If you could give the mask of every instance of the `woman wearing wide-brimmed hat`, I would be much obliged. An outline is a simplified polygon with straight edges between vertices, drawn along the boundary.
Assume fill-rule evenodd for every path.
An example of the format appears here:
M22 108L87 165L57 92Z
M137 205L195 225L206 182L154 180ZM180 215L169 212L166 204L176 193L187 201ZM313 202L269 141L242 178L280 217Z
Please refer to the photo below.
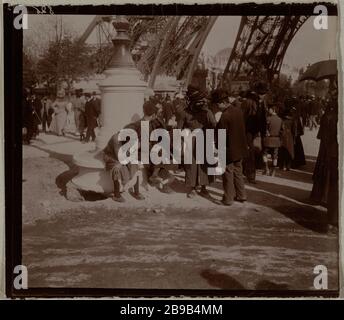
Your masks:
M208 109L207 102L207 93L196 87L189 85L186 96L187 100L187 108L183 110L178 120L178 128L183 129L188 129L192 131L196 129L200 129L205 133L206 129L214 129L216 126L216 121L212 112ZM193 159L191 164L184 164L185 176L185 181L187 188L187 198L193 198L196 194L196 187L201 187L200 195L207 198L211 198L206 188L207 185L214 181L214 176L209 176L207 170L210 165L206 163L202 164L196 164L196 142L194 138L192 141L192 155ZM204 146L206 146L206 141L204 141ZM205 150L203 150L203 154L205 154Z
M61 89L57 91L56 99L52 106L55 112L54 113L52 122L50 128L52 132L55 132L58 136L64 135L64 128L66 124L67 114L67 112L66 107L68 102L65 98L65 93L64 89Z

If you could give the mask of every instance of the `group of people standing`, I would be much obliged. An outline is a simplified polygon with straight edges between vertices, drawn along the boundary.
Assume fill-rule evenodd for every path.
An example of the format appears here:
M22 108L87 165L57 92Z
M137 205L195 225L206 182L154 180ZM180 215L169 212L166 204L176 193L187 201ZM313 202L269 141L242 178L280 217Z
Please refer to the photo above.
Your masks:
M304 127L300 113L301 102L294 97L288 98L282 103L271 98L271 95L264 84L258 83L255 89L239 95L238 101L244 114L247 141L248 145L248 155L244 160L244 171L247 178L250 183L255 183L256 169L263 167L263 174L274 176L277 168L288 171L292 168L297 168L306 164L304 152L301 137L304 133ZM268 166L270 157L272 165Z
M323 97L317 97L314 95L302 95L299 97L300 105L300 109L299 111L303 124L311 130L317 129L320 123L320 120L322 116L326 106L326 99Z
M223 193L222 204L228 206L232 205L234 201L245 202L247 198L244 180L245 175L248 182L255 183L256 169L262 168L264 174L274 175L276 169L289 170L306 164L301 138L304 133L304 123L302 117L302 101L292 97L283 103L271 100L269 94L267 86L259 83L254 89L246 92L228 92L222 89L213 90L210 94L193 86L189 86L185 96L178 94L173 99L169 97L153 96L146 100L143 106L144 117L137 122L128 124L125 128L130 128L136 131L140 142L140 124L142 120L149 121L150 131L159 128L170 130L175 128L195 130L220 129L226 129L226 167L222 175ZM106 168L109 172L114 184L114 201L123 202L122 192L129 190L136 199L145 199L140 192L140 176L147 175L147 181L153 184L158 181L167 183L161 191L170 193L172 189L167 186L173 180L170 173L174 170L173 165L146 165L140 169L139 165L133 164L122 165L118 159L118 151L125 142L118 141L118 133L114 133L103 152ZM193 158L191 164L183 164L178 167L185 171L186 196L192 198L198 194L214 202L207 188L215 180L215 176L208 174L208 169L212 165L207 163L199 164L196 160L196 148L193 148ZM328 135L323 127L335 121L334 117L328 117L325 112L321 119L319 137L324 140ZM328 174L323 165L317 164L318 170L322 172L323 179L334 181L335 173ZM325 139L320 150L328 156L328 152L323 151L327 147ZM328 167L335 168L334 161L326 161ZM332 106L333 99L326 104Z
M68 133L79 136L81 141L85 143L90 141L90 139L95 140L95 128L99 125L100 107L100 101L95 92L91 93L85 93L80 89L74 91L71 95L67 96L64 89L57 90L56 96L52 95L45 96L42 98L37 97L35 93L30 95L28 91L24 91L22 107L23 113L23 141L28 144L38 135L40 131L45 132L49 132L58 136L62 136Z

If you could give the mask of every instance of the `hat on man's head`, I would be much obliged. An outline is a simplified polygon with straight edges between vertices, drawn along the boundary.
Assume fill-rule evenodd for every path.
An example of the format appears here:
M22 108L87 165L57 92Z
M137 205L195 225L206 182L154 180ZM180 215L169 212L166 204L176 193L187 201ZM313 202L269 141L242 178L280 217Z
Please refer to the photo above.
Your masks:
M258 93L257 94L261 95L262 94L266 94L268 91L268 87L267 83L266 83L262 81L259 81L255 83L253 89L253 90Z
M228 99L228 92L224 89L217 89L211 92L211 102L215 104L221 103L226 100Z
M207 98L207 92L202 90L199 88L192 85L189 85L187 89L186 95L189 101L192 102L197 102L204 99L205 98Z
M157 106L156 108L156 103L150 100L149 100L145 102L143 106L143 112L145 116L151 116L157 112L158 110Z

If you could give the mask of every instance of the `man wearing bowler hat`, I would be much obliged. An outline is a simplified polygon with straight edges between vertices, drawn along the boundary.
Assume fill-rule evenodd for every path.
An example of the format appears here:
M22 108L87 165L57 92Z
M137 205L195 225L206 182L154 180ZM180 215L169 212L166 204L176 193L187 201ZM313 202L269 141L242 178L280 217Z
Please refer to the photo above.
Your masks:
M88 93L85 93L86 100L85 107L85 115L87 127L86 135L84 143L85 142L89 142L90 138L92 138L92 142L93 140L94 142L96 137L94 129L98 126L97 119L99 115L99 109L96 100L92 98L91 94L87 92Z
M217 125L216 129L226 129L226 169L222 176L224 193L222 201L224 205L229 206L236 200L242 202L246 201L247 198L244 183L242 164L242 160L246 156L248 148L246 141L246 136L244 118L240 105L232 101L231 103L226 91L220 90L217 94L217 101L219 108L223 110L221 117Z

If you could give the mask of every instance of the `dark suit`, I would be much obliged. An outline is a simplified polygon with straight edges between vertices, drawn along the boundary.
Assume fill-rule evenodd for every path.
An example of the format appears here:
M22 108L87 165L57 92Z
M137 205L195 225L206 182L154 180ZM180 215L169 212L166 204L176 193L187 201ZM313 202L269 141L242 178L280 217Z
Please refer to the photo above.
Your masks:
M240 107L231 105L223 112L219 121L217 125L217 129L226 129L227 134L226 147L226 158L227 164L241 160L247 155L247 147L245 126L244 119L242 111Z
M97 120L97 119L99 115L99 108L98 103L96 100L92 99L86 102L85 107L85 114L87 129L85 141L88 142L91 136L93 142L95 140L96 136L94 130L98 125Z
M246 193L244 185L244 180L242 170L242 160L247 154L248 146L247 148L245 125L242 111L240 107L231 105L223 113L217 125L217 129L226 129L226 162L227 164L225 172L222 177L223 179L223 184L224 192L223 201L228 204L232 203L235 196L240 200L246 200Z
M54 112L52 108L52 101L49 99L45 99L47 100L42 100L42 107L43 105L41 112L42 125L42 129L45 133L47 129L48 126L48 129L50 125L52 120L52 113Z
M96 111L98 114L98 116L101 112L101 100L99 98L95 97L93 97L94 104L96 105Z

